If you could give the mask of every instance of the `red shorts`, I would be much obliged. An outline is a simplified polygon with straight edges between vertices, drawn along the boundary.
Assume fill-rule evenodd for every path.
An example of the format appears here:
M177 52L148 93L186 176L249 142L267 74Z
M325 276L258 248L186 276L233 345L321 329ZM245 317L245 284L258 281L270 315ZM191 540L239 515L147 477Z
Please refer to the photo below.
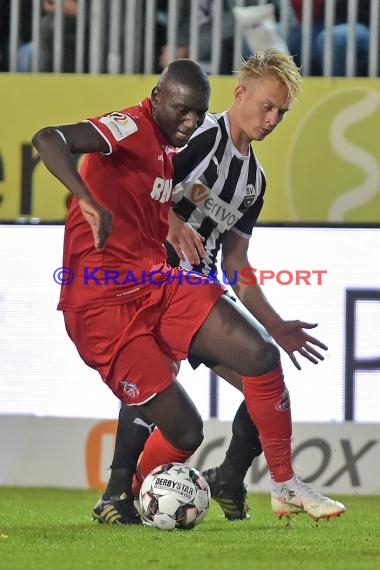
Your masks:
M196 286L178 277L187 275L181 270L176 268L171 270L177 278L153 288L141 297L124 304L95 307L80 312L64 311L65 324L68 333L85 363L99 372L103 380L120 400L129 405L143 404L168 387L174 379L173 362L187 358L189 346L193 337L218 299L224 292L224 288L215 283L200 284Z

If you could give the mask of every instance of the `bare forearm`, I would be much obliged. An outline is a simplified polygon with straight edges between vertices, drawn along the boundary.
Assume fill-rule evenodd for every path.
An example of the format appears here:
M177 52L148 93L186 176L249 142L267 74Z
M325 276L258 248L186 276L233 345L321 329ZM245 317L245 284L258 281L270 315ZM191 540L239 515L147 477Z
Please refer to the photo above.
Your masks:
M71 153L68 145L56 129L52 128L47 128L40 131L33 137L32 141L47 169L75 195L79 198L89 197L89 193L82 180L73 163Z
M283 320L273 307L266 297L260 285L251 280L247 279L248 284L244 283L243 274L243 270L249 266L249 262L247 256L228 256L223 261L223 270L226 274L228 279L232 284L235 281L234 276L238 275L237 281L232 287L235 293L239 299L252 315L271 333Z
M280 316L275 310L264 294L259 284L245 285L237 283L233 288L235 293L243 304L249 311L267 330L270 334L282 321Z
M265 296L259 284L248 286L243 288L241 301L247 308L267 330L270 334L274 334L275 329L281 324L283 320L270 303Z
M85 219L90 226L94 239L94 244L97 249L102 249L112 229L112 215L106 210L93 198L76 169L72 160L72 153L103 152L108 151L107 144L96 133L94 128L83 123L70 126L44 128L35 135L32 141L47 169L70 191L77 197L79 206Z

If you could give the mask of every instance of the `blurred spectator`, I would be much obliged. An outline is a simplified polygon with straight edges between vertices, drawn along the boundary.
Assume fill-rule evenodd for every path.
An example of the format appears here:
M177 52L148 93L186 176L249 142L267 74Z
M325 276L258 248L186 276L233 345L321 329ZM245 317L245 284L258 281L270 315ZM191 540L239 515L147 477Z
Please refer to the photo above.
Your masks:
M221 53L219 69L219 73L223 75L231 74L233 70L234 38L235 28L235 21L233 13L233 9L236 4L236 0L224 0L223 4ZM198 60L203 63L206 69L210 66L211 59L212 37L213 0L200 0L198 7L198 23L199 27L198 44ZM187 0L179 0L178 5L178 21L177 44L177 50L175 54L175 58L189 56L190 22L190 2ZM159 68L162 69L169 63L169 50L167 45L163 45L159 59ZM259 4L257 0L246 0L245 5L250 6Z
M62 62L62 72L75 72L75 66L76 40L77 4L77 0L63 0L64 27L64 34ZM56 4L55 0L43 0L42 4L45 14L41 19L40 38L40 67L41 71L49 72L53 70L54 22Z
M55 0L42 0L41 5L42 15L40 25L40 40L39 71L45 72L49 72L53 71L54 44L54 24L56 4ZM63 39L62 72L75 72L76 36L77 15L78 7L77 0L63 0L63 14L64 18L63 29ZM31 71L33 45L31 42L19 49L18 70L25 72ZM85 72L87 69L87 56L85 56ZM85 41L85 46L88 47L88 41Z
M242 3L235 0L222 0L223 14L221 20L221 48L219 74L231 74L233 70L235 22L233 9L240 4L246 7L264 7L259 0L246 0ZM347 23L348 0L335 0L335 24L332 30L332 75L346 76L346 59L349 27ZM53 71L54 41L54 16L56 8L56 0L40 0L41 11L39 71ZM368 70L370 38L369 19L371 0L358 0L358 22L355 26L356 44L356 75L367 76ZM197 17L198 29L198 59L207 71L211 71L212 50L213 0L199 0ZM77 0L63 0L64 21L63 40L62 72L74 72L77 37L76 29L78 4ZM324 28L325 0L313 0L313 12L310 75L323 75L323 56L326 33ZM153 71L158 74L169 61L168 36L168 0L156 0L156 22L154 64ZM20 0L18 71L31 71L33 48L31 41L32 0ZM295 58L297 64L301 67L302 41L302 12L303 0L288 0L290 4L287 46ZM192 4L191 0L177 0L178 13L177 46L173 58L189 57L190 25L190 13ZM0 71L9 71L10 8L13 0L0 0ZM136 19L136 41L138 45L135 56L135 72L140 72L144 67L144 35L152 32L144 27L144 19L149 0L139 1L137 6L142 16ZM110 8L113 2L103 1L101 23L104 36L101 41L101 70L108 70ZM260 39L255 26L243 28L242 56L246 58L255 50L260 50ZM84 66L83 71L89 71L89 8L92 0L86 0L86 18ZM279 27L281 0L271 0L275 10L275 16ZM121 34L118 54L122 61L125 53L125 35ZM125 21L125 3L121 2L120 23ZM266 26L261 22L262 32Z
M10 0L5 0L2 2L0 2L0 71L9 71L9 47L10 7Z
M167 49L168 15L168 0L157 0L156 7L156 23L155 46L155 52L154 73L160 73L165 65L162 64L164 60L162 56L163 52L168 50ZM188 57L188 46L183 46L182 34L182 30L179 30L178 37L178 41L181 45L177 46L176 58ZM181 10L179 14L180 24L182 19L182 7L180 3Z
M0 71L9 71L10 33L10 16L11 0L0 0ZM31 28L32 0L21 0L19 7L20 11L19 26L19 43L20 47L28 44L31 39Z
M349 28L348 23L348 0L336 0L335 7L335 20L332 32L332 76L346 76L346 58ZM358 19L355 26L356 44L356 76L368 76L368 68L370 36L369 25L371 0L358 0ZM312 75L323 75L324 47L326 33L324 29L325 0L313 0L313 16L311 49L312 53L311 70ZM298 65L301 65L300 57L302 46L302 34L301 29L303 0L291 0L299 22L291 27L288 39L288 46Z
M249 6L237 6L232 9L239 29L243 36L243 43L242 54L245 59L253 53L265 51L272 48L289 54L288 46L282 35L280 21L280 0L272 0L272 2ZM288 13L289 25L291 25L291 20L295 18L294 10L291 7Z

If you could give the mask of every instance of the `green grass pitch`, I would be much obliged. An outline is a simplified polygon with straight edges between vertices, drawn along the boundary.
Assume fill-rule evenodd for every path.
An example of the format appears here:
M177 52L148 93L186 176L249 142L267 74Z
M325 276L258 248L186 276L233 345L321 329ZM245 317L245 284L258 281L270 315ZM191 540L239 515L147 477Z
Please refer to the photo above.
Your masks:
M269 494L250 494L251 520L230 522L223 518L221 510L214 502L205 520L193 530L168 532L146 527L111 526L101 525L91 520L91 510L99 495L93 491L0 487L0 570L143 570L147 569L158 570L247 570L380 570L380 496L333 497L344 501L349 511L339 518L320 522L316 525L305 515L299 515L293 519L290 529L272 514L270 508Z

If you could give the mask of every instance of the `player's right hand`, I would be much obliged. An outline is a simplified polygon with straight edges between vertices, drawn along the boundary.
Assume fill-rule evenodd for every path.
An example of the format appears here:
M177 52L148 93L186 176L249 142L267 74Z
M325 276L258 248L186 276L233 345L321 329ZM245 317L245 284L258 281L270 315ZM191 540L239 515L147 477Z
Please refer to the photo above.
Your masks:
M93 235L95 248L100 251L104 246L106 241L112 230L112 215L95 201L95 200L89 197L78 199L79 206L84 217L90 226Z
M323 342L308 333L307 330L317 327L317 323L310 323L298 320L286 321L282 320L276 327L274 327L269 331L277 343L287 352L295 367L300 370L301 367L294 353L297 351L300 355L314 364L324 360L323 354L316 349L315 346L327 352L328 348Z
M191 225L177 217L173 211L171 210L168 217L169 225L167 240L171 243L180 259L182 261L188 260L191 265L198 265L203 257L205 256L205 251L203 246L204 238L197 231L193 229Z

